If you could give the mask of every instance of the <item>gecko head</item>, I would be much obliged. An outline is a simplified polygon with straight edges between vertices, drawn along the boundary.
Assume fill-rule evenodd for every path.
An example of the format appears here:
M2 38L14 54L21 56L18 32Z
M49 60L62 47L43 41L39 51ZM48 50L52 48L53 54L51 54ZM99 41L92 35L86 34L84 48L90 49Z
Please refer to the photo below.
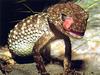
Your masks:
M62 14L61 15L62 24L61 22L61 28L64 34L69 35L76 38L82 38L83 37L86 30L87 22L87 18L84 16L86 15L82 16L81 15L85 14L83 13L82 12L77 14L77 13L74 12L74 13L70 15Z
M69 2L65 3L57 4L48 9L48 11L50 15L50 17L49 17L51 21L56 27L56 28L62 32L66 35L71 36L77 38L82 38L84 35L86 29L88 16L87 12L82 8L78 5L72 2Z

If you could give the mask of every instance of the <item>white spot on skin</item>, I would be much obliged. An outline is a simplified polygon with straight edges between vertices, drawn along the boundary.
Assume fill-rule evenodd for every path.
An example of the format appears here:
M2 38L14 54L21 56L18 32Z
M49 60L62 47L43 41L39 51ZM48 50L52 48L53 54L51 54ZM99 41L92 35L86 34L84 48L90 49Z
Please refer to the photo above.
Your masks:
M32 31L30 31L30 34L35 33Z
M10 44L11 43L11 39L9 39Z
M21 33L18 34L21 35Z
M9 39L11 37L10 33L9 35Z
M38 26L35 24L34 27L35 28Z
M27 38L28 37L24 37L25 41Z
M24 35L27 35L27 33L24 33Z
M40 19L37 19L37 24L39 24L40 23Z
M41 34L44 32L40 31L37 33Z
M13 45L9 44L9 48L10 47Z
M17 34L17 31L14 31L14 34Z
M17 35L15 38L16 39L18 39Z
M43 27L45 28L43 29L45 32L48 31L47 27Z
M26 28L25 32L28 33L28 30Z
M28 28L29 33L31 30L31 28Z
M38 32L38 29L36 29L35 32Z
M49 32L47 31L44 33L49 34Z
M34 24L30 24L30 27L34 26L32 25Z
M18 44L18 42L16 41L13 43Z
M21 35L21 39L22 38L25 36Z
M27 19L27 23L30 23L32 21L28 20Z
M58 21L55 21L56 26L58 23Z
M18 24L17 25L16 23L15 28L17 28Z
M22 33L23 34L26 32L23 30Z
M24 30L24 26L20 29L23 30Z
M15 34L14 36L13 34L13 38L16 38Z
M10 33L14 32L12 31L14 30L10 30Z
M31 15L30 18L31 20L33 17L33 15Z
M26 23L24 21L23 26L26 26Z

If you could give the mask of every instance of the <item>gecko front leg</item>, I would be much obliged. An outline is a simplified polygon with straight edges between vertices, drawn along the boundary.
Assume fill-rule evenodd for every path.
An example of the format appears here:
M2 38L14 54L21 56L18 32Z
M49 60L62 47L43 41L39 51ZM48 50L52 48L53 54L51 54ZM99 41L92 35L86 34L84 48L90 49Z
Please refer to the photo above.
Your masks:
M38 72L42 75L49 75L49 72L48 74L45 68L45 64L44 66L43 60L39 51L40 50L34 49L33 53L34 57L33 55L34 59L35 63L36 61L36 66L38 70Z
M70 38L57 29L56 26L55 27L53 23L49 23L51 22L48 20L50 29L51 29L55 36L55 40L54 38L50 40L52 40L53 41L59 39L63 39L65 43L65 51L63 63L64 69L64 75L68 75L69 72L71 67L71 43Z
M64 64L64 74L67 75L68 75L68 74L71 70L70 71L71 67L71 56L72 52L71 47L71 43L69 37L65 37L64 39L65 45L65 51Z
M66 36L62 34L62 35L57 38L58 39L63 39L65 43L65 50L63 62L64 72L63 74L65 75L69 75L69 74L71 71L71 56L72 52L71 47L71 43L69 37Z
M33 48L33 56L35 63L36 61L36 66L38 70L41 75L51 75L46 71L45 67L42 57L40 53L40 50L44 47L45 47L48 42L49 44L50 39L55 36L50 32L48 32L48 33L43 35L37 42Z

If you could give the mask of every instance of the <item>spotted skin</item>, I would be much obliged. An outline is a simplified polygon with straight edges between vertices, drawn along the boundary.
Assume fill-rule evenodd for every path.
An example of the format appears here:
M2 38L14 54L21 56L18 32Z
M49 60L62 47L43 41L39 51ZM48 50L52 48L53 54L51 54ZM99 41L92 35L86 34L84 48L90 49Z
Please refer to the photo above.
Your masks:
M71 36L76 38L80 38L84 35L86 28L87 24L88 14L85 10L78 5L72 2L67 2L69 3L61 4L57 4L53 6L50 8L48 8L48 12L51 17L49 17L50 21L57 27L57 29L64 33L66 35ZM65 15L66 18L65 19L69 17L73 19L74 23L72 23L72 24L67 30L63 30L65 29L61 26L63 26L63 22L64 22L62 18L62 15Z
M32 49L34 45L40 37L49 32L51 32L51 31L48 24L48 18L49 20L49 21L55 25L58 30L59 30L67 36L71 36L70 35L75 37L76 38L81 37L83 36L86 29L86 24L87 26L86 22L88 17L87 12L83 11L85 10L83 9L77 5L71 2L67 2L69 3L61 4L57 4L47 9L47 13L43 13L32 15L24 19L20 22L15 25L14 29L11 30L9 36L8 40L9 48L14 53L19 56L26 56L32 54ZM63 27L63 23L64 21L62 19L62 14L63 14L67 17L72 17L74 22L69 28L65 30Z
M71 55L71 43L69 37L71 36L77 38L79 38L83 36L85 32L86 28L86 25L88 17L87 13L79 6L71 2L66 3L58 4L57 4L48 8L47 11L48 12L42 12L38 14L32 15L24 19L20 22L16 24L14 28L10 31L8 41L8 45L10 52L14 54L22 57L31 55L33 50L34 54L35 62L37 63L38 69L41 74L42 75L49 75L46 71L44 66L43 61L39 52L43 47L51 41L53 41L57 39L64 39L65 45L64 62L64 71L66 72L65 75L68 75L69 69L70 71ZM73 19L73 21L68 29L64 29L63 22L64 24L64 21L62 17L63 13L65 16L65 18L67 18L69 17Z
M46 14L45 13L41 13L41 14L32 15L28 17L27 18L22 20L21 22L17 23L18 24L14 26L16 27L10 31L8 43L9 45L9 50L10 48L12 52L19 56L27 56L32 54L32 49L34 45L40 37L44 35L44 34L48 34L49 31L50 33L50 29L48 25L47 18Z

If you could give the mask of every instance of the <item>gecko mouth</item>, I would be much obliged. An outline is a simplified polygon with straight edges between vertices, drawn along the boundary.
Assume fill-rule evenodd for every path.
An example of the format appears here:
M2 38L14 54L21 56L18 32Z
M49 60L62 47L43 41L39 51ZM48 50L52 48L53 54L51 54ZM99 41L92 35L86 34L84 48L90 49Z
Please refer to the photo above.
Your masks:
M84 32L81 32L75 31L72 29L68 29L67 31L66 29L66 33L67 33L73 37L78 38L82 38L84 36Z
M64 17L63 26L64 30L72 36L78 38L82 38L82 37L84 34L84 32L80 32L73 30L74 29L70 27L74 24L74 22L73 17L66 17L65 19Z
M82 38L84 35L84 33L77 32L72 30L71 29L68 33L72 36L78 38Z

